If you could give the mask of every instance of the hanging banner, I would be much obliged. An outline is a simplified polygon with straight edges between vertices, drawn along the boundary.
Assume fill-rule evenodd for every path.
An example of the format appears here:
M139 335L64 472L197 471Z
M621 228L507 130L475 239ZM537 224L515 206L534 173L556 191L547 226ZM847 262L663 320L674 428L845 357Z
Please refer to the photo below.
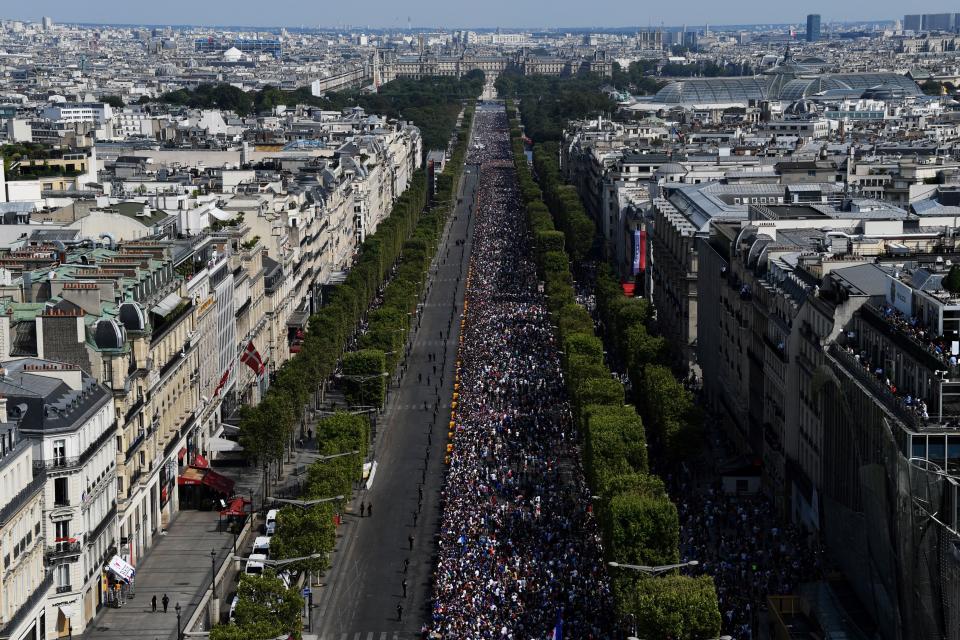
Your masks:
M118 556L113 556L106 567L116 576L120 579L128 583L132 580L136 572L135 568Z
M632 275L636 275L640 272L641 254L641 231L635 228L633 236L633 252Z

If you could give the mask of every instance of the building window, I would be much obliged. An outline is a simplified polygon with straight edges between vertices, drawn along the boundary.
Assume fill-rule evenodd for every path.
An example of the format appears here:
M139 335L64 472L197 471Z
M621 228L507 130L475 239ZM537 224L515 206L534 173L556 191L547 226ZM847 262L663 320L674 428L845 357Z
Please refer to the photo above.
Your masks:
M68 478L62 477L64 478L56 478L54 485L55 492L54 501L55 506L69 506L70 502L69 495Z
M70 543L70 520L55 522L55 539L56 547L60 550L68 550Z
M61 439L53 441L53 459L56 466L61 466L65 465L66 455L66 451L65 440Z
M64 563L57 565L56 572L56 583L58 592L68 591L70 587L70 574L69 565Z

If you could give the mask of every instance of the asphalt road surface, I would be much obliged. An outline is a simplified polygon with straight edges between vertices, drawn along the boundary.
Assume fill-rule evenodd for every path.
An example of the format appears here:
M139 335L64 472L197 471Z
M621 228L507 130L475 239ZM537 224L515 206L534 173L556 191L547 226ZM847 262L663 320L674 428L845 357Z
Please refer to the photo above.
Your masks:
M444 456L466 274L470 251L469 228L478 174L476 166L467 166L464 173L461 202L448 223L446 235L438 251L420 325L412 341L406 371L398 387L391 388L386 409L378 419L375 455L378 464L372 488L359 494L353 502L352 512L340 527L341 538L332 557L332 567L314 593L312 632L322 640L402 640L421 637L420 629L430 616L429 606L440 510L439 495L445 470ZM357 516L360 501L372 506L372 517ZM397 605L403 606L402 619L398 620ZM422 487L422 507L417 511Z

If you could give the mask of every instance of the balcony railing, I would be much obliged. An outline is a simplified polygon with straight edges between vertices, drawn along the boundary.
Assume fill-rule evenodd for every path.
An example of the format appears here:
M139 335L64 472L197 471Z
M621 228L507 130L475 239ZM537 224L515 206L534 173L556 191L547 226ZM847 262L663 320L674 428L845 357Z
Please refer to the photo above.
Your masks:
M116 502L114 501L113 505L109 511L104 516L96 527L91 531L87 537L88 544L95 544L96 541L108 526L116 520L117 510Z
M133 440L127 448L125 454L125 459L128 463L133 454L137 451L136 450L145 439L146 435L146 431L141 431L137 437Z
M43 489L46 478L45 470L37 470L31 482L22 490L0 510L0 526L2 526L26 504L32 498Z
M143 408L145 401L145 397L141 395L131 407L127 411L125 415L125 422L129 422L136 414L139 410Z
M866 370L862 364L852 355L836 344L832 344L828 349L828 353L841 367L847 371L877 398L891 413L904 422L909 428L918 429L920 425L920 418L913 408L908 406L874 375Z
M64 585L60 586L56 586L56 593L59 594L71 592L73 590L71 585Z
M53 583L53 572L49 572L26 600L9 619L6 624L0 632L0 637L9 637L34 609L38 603L44 599Z
M79 541L71 542L58 542L53 545L46 548L46 555L48 560L52 561L61 559L65 559L71 556L79 556L81 552L81 545Z
M949 344L952 339L938 335L934 335L930 329L924 339L919 339L919 329L912 326L909 321L904 319L898 311L888 311L869 304L864 306L875 321L870 323L881 330L888 335L900 338L903 345L909 345L909 353L926 366L946 371L950 377L957 377L960 373L960 367L950 362Z
M66 470L83 464L91 457L107 442L115 435L116 429L116 423L114 423L95 441L87 447L81 455L70 457L55 457L48 460L34 460L34 469L59 470Z

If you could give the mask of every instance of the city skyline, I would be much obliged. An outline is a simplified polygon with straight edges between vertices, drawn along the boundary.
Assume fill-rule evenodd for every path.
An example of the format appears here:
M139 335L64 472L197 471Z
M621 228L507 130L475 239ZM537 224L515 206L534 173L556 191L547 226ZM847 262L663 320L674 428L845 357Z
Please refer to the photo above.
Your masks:
M377 0L365 3L362 10L346 5L316 9L285 0L271 4L271 11L265 12L262 6L251 2L226 3L218 1L198 5L177 0L158 5L141 5L110 0L85 8L62 0L42 0L31 4L7 8L2 18L39 22L43 16L52 17L55 22L96 24L129 24L257 27L394 28L431 26L449 28L543 28L630 27L720 24L730 25L803 24L807 13L821 13L824 23L890 21L901 18L906 9L889 1L874 4L869 8L818 1L809 3L793 15L784 13L773 5L762 6L740 1L718 5L701 1L681 7L659 6L652 11L625 11L622 4L608 0L585 4L570 2L550 3L548 13L544 2L514 3L496 0L473 6L438 3L434 0L422 0L406 3L402 12L395 3ZM915 10L929 13L950 10L923 6ZM276 16L291 16L285 20Z

